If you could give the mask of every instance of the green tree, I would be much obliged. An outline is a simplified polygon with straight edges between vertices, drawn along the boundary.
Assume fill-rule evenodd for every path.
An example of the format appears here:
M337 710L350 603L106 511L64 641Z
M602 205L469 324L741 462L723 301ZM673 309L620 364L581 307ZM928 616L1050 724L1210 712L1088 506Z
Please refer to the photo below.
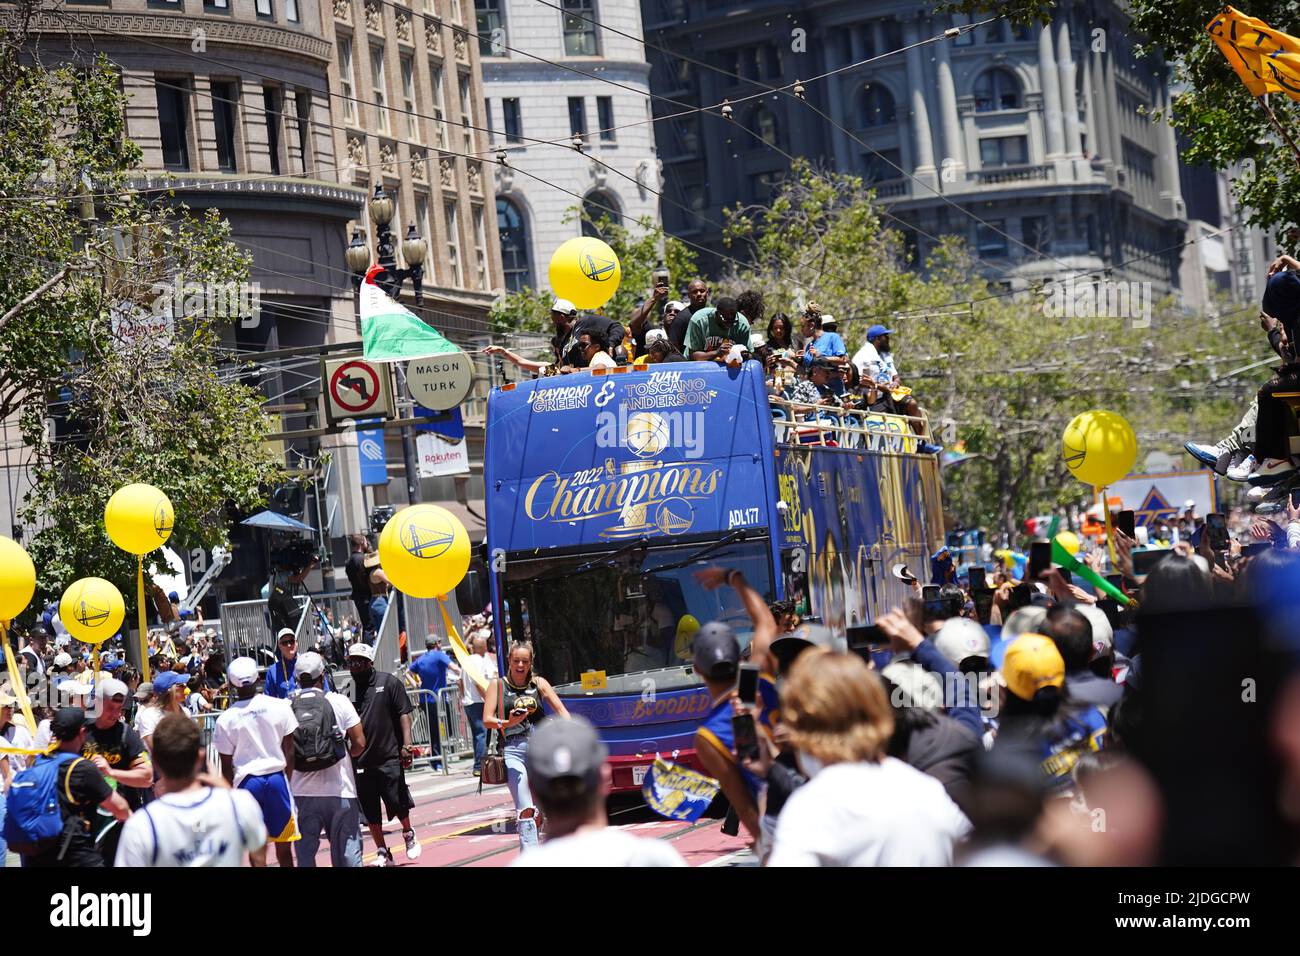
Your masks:
M133 592L135 560L114 548L103 530L103 506L117 486L143 480L160 487L173 501L177 518L172 540L180 546L209 546L226 541L228 506L251 507L262 499L258 487L279 473L264 440L269 424L257 393L217 367L227 357L220 344L223 329L240 317L233 303L181 302L168 334L141 335L141 319L159 319L164 292L177 280L238 290L246 284L248 260L228 239L228 226L214 213L195 217L167 195L134 192L131 177L140 173L140 149L126 137L125 102L116 71L102 58L45 68L22 26L31 4L16 8L18 28L0 34L0 417L18 416L33 480L20 517L36 533L25 542L38 568L41 591L56 596L75 576L98 574ZM48 434L44 421L52 413L67 420L67 434Z

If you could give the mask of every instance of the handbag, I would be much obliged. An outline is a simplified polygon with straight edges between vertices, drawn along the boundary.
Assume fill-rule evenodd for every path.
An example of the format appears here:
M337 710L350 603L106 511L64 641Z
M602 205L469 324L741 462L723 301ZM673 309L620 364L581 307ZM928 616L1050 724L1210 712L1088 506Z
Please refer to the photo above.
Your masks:
M504 755L505 736L504 731L498 729L495 733L496 747L492 744L493 737L489 738L488 748L481 765L479 788L480 794L484 785L497 785L506 784L508 777ZM499 696L498 714L504 711L504 682L503 678L498 678Z

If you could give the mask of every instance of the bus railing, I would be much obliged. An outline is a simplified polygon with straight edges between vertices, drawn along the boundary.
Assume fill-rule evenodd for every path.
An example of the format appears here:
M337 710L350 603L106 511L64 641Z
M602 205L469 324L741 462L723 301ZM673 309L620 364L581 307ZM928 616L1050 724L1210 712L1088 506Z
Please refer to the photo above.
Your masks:
M847 410L830 405L802 403L770 396L777 441L792 444L810 444L825 445L833 442L839 447L854 449L912 454L918 453L918 443L931 441L929 422L924 416L910 416L861 410ZM910 427L913 422L920 422L923 428L919 434Z

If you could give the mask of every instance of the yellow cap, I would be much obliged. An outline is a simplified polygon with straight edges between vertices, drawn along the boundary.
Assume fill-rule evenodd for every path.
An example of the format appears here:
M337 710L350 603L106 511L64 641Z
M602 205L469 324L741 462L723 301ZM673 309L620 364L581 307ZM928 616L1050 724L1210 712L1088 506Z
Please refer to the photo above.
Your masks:
M1022 700L1031 701L1038 690L1047 686L1060 687L1064 685L1065 671L1064 662L1053 640L1038 634L1028 633L1020 636L1010 643L1006 649L1001 668L1003 678L1010 692Z

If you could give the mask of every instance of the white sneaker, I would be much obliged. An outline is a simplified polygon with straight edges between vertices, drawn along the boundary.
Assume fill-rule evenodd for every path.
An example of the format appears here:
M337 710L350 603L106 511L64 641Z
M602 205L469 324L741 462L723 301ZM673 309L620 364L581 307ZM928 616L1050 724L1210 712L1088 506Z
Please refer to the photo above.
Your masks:
M1267 459L1260 463L1256 470L1250 473L1249 480L1253 480L1277 477L1295 470L1296 466L1289 457L1284 459Z
M414 830L403 831L406 856L408 860L416 860L422 855L422 847L416 837Z
M1247 499L1251 501L1257 501L1262 500L1268 496L1272 490L1271 486L1263 485L1258 485L1250 488L1247 493Z
M1255 469L1257 464L1253 454L1249 454L1239 463L1235 464L1228 468L1225 475L1228 479L1236 481L1245 481Z
M385 848L378 851L376 858L367 865L374 867L388 867L397 866L390 851Z
M1231 450L1225 440L1213 445L1203 443L1191 442L1184 443L1185 450L1203 464L1214 466L1220 456Z

